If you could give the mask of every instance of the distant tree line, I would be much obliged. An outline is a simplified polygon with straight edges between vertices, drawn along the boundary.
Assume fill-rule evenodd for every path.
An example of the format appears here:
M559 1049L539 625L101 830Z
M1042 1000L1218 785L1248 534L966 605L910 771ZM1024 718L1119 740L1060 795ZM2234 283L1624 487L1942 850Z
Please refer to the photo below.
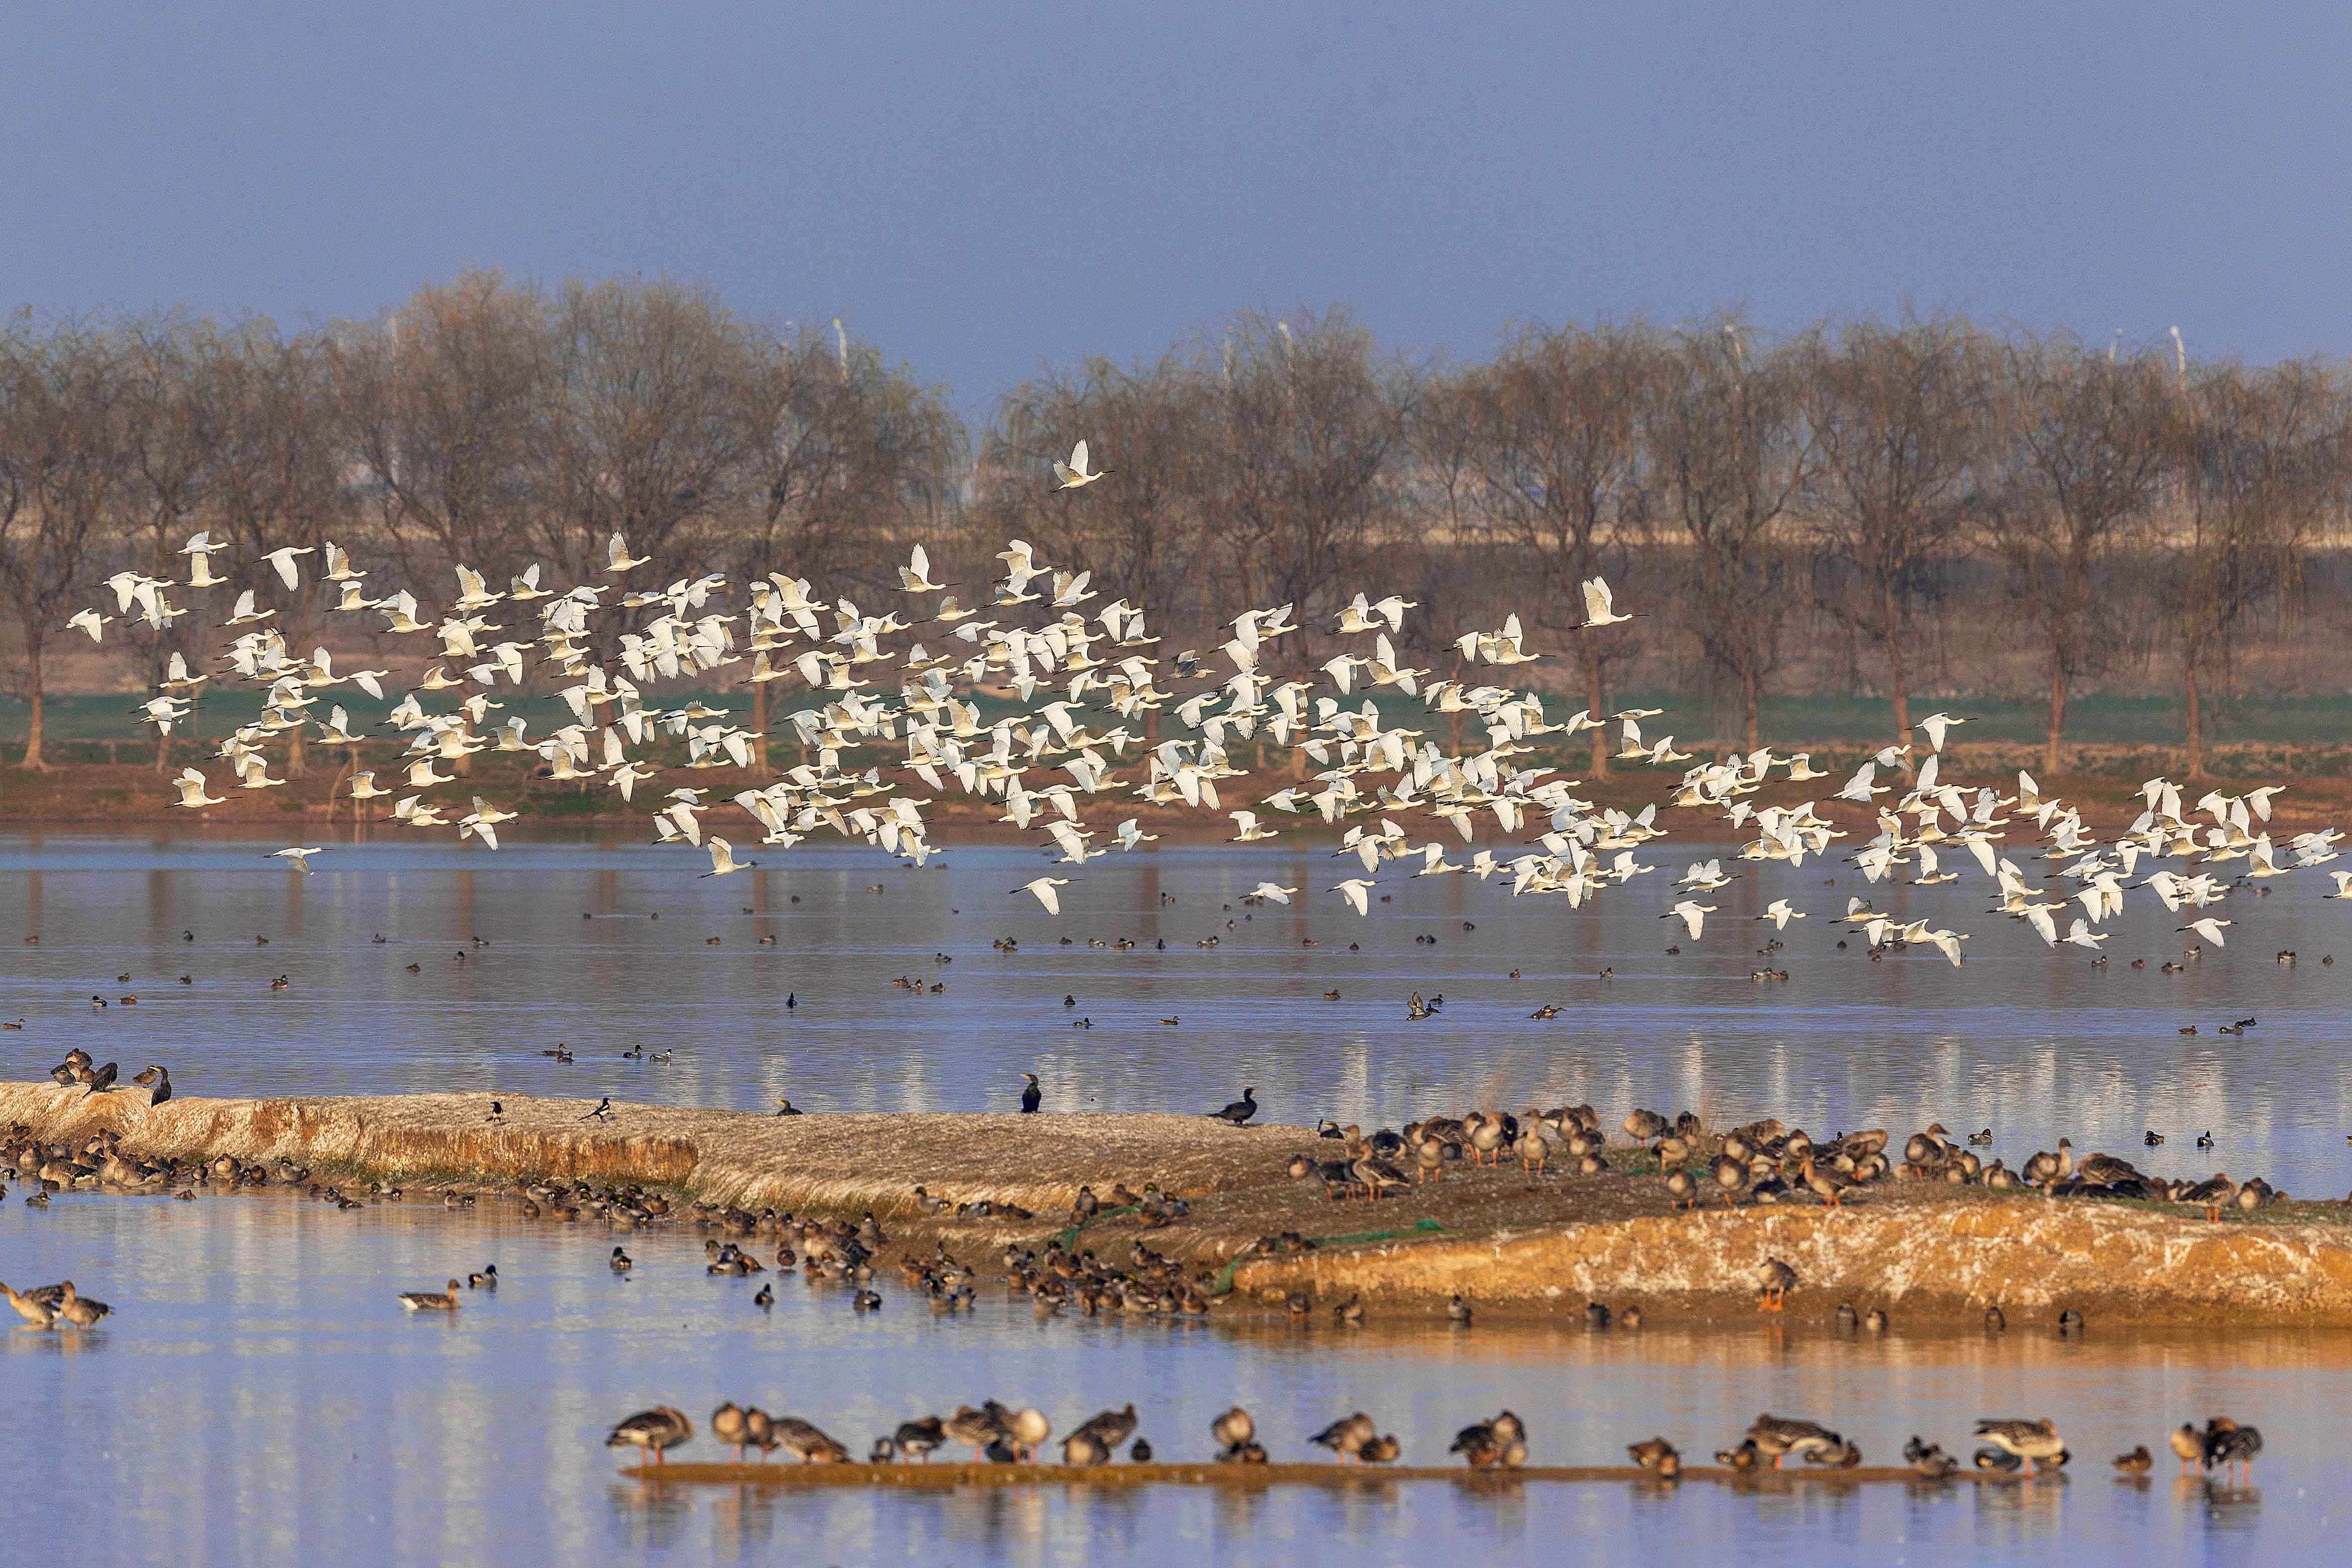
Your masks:
M366 648L381 618L331 613L339 595L312 570L289 592L254 558L276 546L340 544L382 594L404 585L430 607L454 593L458 563L499 584L536 562L551 587L595 578L615 531L660 578L779 572L878 610L918 541L966 605L986 604L993 553L1011 536L1140 608L1167 647L1213 650L1241 608L1295 602L1307 630L1279 649L1299 669L1331 657L1335 612L1359 592L1414 601L1399 653L1454 674L1454 638L1517 613L1542 662L1465 678L1541 687L1601 714L1621 689L1703 693L1722 704L1730 737L1761 744L1760 706L1776 692L1862 692L1891 698L1898 732L1917 693L2046 700L2047 768L2058 769L2070 700L2090 689L2171 688L2179 696L2191 771L2202 770L2206 717L2227 692L2340 684L2352 377L2315 358L2260 368L2189 359L2175 342L2130 348L1980 328L1962 319L1842 321L1772 338L1729 316L1685 325L1515 326L1486 361L1460 364L1391 352L1346 310L1243 311L1132 366L1095 359L1045 373L1005 395L984 430L967 430L947 393L833 321L779 325L737 317L708 289L635 279L542 289L482 273L424 291L379 320L301 332L173 316L0 329L0 679L32 707L27 764L41 763L41 700L59 660L112 657L110 679L154 679L174 651L194 667L218 647L226 602L179 589L194 612L161 629L121 615L99 650L64 625L124 569L185 582L184 539L207 531L295 647ZM1599 575L1641 620L1583 637L1580 582ZM1048 466L1083 437L1109 479L1055 494Z

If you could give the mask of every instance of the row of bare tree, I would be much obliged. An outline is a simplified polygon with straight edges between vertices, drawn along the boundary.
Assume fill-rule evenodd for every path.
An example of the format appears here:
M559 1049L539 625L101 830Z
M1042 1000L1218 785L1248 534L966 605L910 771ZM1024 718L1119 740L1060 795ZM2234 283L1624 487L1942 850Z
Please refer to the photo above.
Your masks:
M908 545L921 540L972 603L1007 536L1143 607L1173 647L1214 645L1216 624L1246 605L1297 603L1309 631L1283 651L1304 668L1329 656L1331 615L1358 592L1416 601L1402 651L1452 672L1451 638L1517 612L1546 662L1510 671L1605 712L1612 689L1720 691L1751 746L1769 693L1863 689L1891 697L1899 732L1916 690L2046 694L2053 772L2072 697L2094 684L2175 683L2198 769L2209 693L2242 679L2250 652L2276 679L2302 637L2306 568L2343 544L2352 377L2315 360L2258 369L1979 329L1960 319L1842 323L1769 342L1740 322L1515 329L1488 362L1457 365L1391 353L1346 311L1245 312L1131 368L1094 359L1018 386L975 439L940 390L832 323L779 327L736 318L708 289L633 280L541 290L483 273L425 291L377 321L299 333L177 318L0 329L0 628L7 687L32 705L27 763L41 761L41 700L69 617L121 570L184 578L184 541L209 531L298 648L370 641L310 575L291 593L253 561L265 549L337 542L374 574L373 590L445 598L459 562L499 582L540 562L551 586L596 578L612 532L653 561L644 576L782 572L851 598L891 594ZM161 631L122 616L108 634L151 679L172 651L207 657L219 616L201 610ZM1643 620L1583 636L1580 582L1600 575ZM1111 477L1079 492L1052 492L1046 468L1082 436Z

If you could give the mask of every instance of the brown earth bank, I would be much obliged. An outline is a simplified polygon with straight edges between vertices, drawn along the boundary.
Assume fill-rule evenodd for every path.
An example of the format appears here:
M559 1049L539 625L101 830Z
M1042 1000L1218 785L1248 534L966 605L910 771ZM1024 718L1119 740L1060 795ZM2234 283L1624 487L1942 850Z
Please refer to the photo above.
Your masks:
M1607 1175L1463 1168L1381 1202L1334 1201L1321 1182L1287 1176L1293 1156L1334 1152L1312 1130L1167 1115L852 1114L780 1117L627 1103L595 1121L591 1101L504 1097L504 1120L492 1125L486 1095L225 1100L183 1096L155 1108L134 1088L97 1094L42 1083L0 1083L0 1123L74 1145L106 1129L138 1158L295 1163L360 1198L370 1184L510 1195L532 1181L642 1188L740 1209L877 1215L903 1247L942 1240L976 1257L1061 1236L1115 1268L1146 1247L1233 1288L1232 1306L1283 1311L1294 1292L1317 1314L1350 1295L1432 1314L1456 1294L1485 1314L1538 1318L1637 1305L1657 1321L1754 1319L1759 1267L1774 1257L1797 1269L1790 1317L1826 1320L1842 1301L1920 1321L1972 1322L1998 1304L2021 1326L2053 1322L2061 1309L2144 1324L2352 1327L2352 1206L2285 1201L2215 1222L2179 1205L2020 1195L1905 1181L1874 1184L1833 1212L1806 1201L1675 1212L1646 1150L1626 1146ZM1109 1206L1118 1187L1183 1197L1190 1212L1170 1216ZM1082 1184L1105 1202L1105 1212L1071 1233L1070 1207ZM989 1202L994 1214L924 1213L915 1189L955 1205Z
M244 791L192 745L167 775L142 763L64 763L40 772L0 764L0 823L226 825L294 834L352 825L355 807L341 789L349 769L340 757L317 752L305 776L280 788ZM2081 748L2070 771L2047 776L2028 747L1955 745L1945 752L1943 778L1970 789L1981 784L2014 793L2020 768L2033 773L2043 796L2074 805L2093 832L2125 828L2144 808L2137 786L2147 777L2173 776L2190 803L2209 786L2230 795L2262 783L2286 783L2268 825L2274 837L2352 821L2352 747L2264 745L2215 750L2205 782L2190 787L2176 756L2159 748ZM646 801L627 804L601 780L583 785L541 779L520 763L491 753L474 759L472 773L439 789L433 798L462 803L474 795L520 815L519 829L565 825L642 826L667 786L648 785ZM1552 763L1584 799L1630 812L1658 802L1662 825L1721 837L1720 814L1667 807L1681 769L1619 768L1594 777L1580 752L1520 760ZM1815 766L1842 776L1802 784L1776 783L1749 799L1759 806L1813 801L1823 816L1865 838L1875 830L1874 811L1827 798L1867 752L1830 746L1811 752ZM1116 784L1088 803L1089 816L1138 817L1146 830L1195 841L1231 835L1224 813L1144 805ZM964 829L996 824L1003 805L951 793L923 804L924 817L938 828ZM1291 769L1275 769L1222 782L1220 793L1226 809L1252 806L1298 777ZM184 763L210 771L223 804L195 811L180 809L170 779ZM695 781L722 805L712 820L721 823L736 809L722 803L767 779L745 769L697 770ZM367 759L383 785L398 784L401 768L389 755ZM1320 819L1311 814L1269 820L1286 831L1319 830ZM408 834L379 808L367 819L384 836ZM1476 824L1480 842L1508 842L1486 816ZM2011 836L2033 837L2031 822L2020 822ZM754 825L746 815L735 837L744 838ZM1432 828L1449 843L1457 841L1451 828Z

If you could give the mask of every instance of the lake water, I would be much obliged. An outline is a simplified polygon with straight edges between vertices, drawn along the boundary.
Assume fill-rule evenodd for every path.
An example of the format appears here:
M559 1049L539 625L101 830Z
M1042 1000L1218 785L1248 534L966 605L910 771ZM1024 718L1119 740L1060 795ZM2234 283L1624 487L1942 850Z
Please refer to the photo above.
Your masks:
M772 1313L751 1308L752 1281L705 1279L692 1234L633 1234L637 1276L614 1279L604 1231L404 1204L343 1213L277 1192L183 1203L79 1195L0 1208L0 1277L21 1288L68 1276L118 1310L97 1334L0 1334L0 1388L31 1469L0 1500L11 1556L204 1563L677 1562L1392 1563L1486 1550L1654 1561L1858 1549L1873 1563L2320 1561L2340 1525L2340 1414L2352 1392L2352 1334L2138 1334L2107 1323L2076 1344L2037 1331L1853 1341L1783 1326L1688 1336L1372 1324L1363 1331L1035 1319L994 1292L972 1319L932 1319L886 1281L884 1311L861 1319L840 1292L785 1280ZM2168 1173L2262 1173L2300 1194L2346 1189L2345 995L2352 963L2321 966L2351 912L2298 878L2272 898L2232 900L2232 946L2167 976L2178 923L2150 900L2118 921L2105 972L1981 912L1978 889L1875 889L1879 903L1975 932L1967 965L1836 952L1829 921L1861 880L1843 865L1755 877L1721 890L1709 938L1667 957L1664 882L1691 855L1578 912L1458 878L1404 881L1363 921L1322 891L1345 872L1320 849L1174 848L1076 868L1059 921L1006 892L1044 866L1019 850L958 848L923 872L851 852L799 852L757 873L698 881L698 857L590 840L519 842L495 855L400 841L336 848L306 878L261 859L273 842L57 835L0 841L0 994L5 1077L34 1078L76 1043L130 1069L160 1058L187 1094L534 1090L760 1109L782 1093L812 1110L1005 1108L1034 1069L1061 1109L1202 1110L1250 1081L1275 1119L1383 1121L1494 1099L1785 1116L1812 1128L1992 1125L2011 1163L2063 1132ZM651 1491L618 1479L601 1436L617 1415L661 1401L703 1418L726 1397L812 1417L857 1449L897 1420L992 1395L1045 1409L1058 1428L1132 1399L1163 1457L1204 1455L1208 1418L1235 1399L1255 1410L1276 1458L1306 1458L1305 1435L1358 1407L1399 1433L1408 1461L1441 1462L1453 1429L1507 1404L1529 1419L1538 1462L1614 1463L1627 1442L1663 1432L1700 1459L1765 1408L1840 1425L1878 1464L1916 1430L1964 1455L1978 1415L2056 1415L2077 1457L2066 1477L2026 1487L1748 1495L1712 1486L1529 1485L1492 1494L1415 1482L1362 1493L982 1489L934 1496ZM2262 1424L2270 1440L2249 1491L2175 1480L2163 1434L2218 1413ZM495 1260L506 1286L450 1321L408 1319L392 1298ZM1786 984L1752 983L1761 903L1781 895L1812 913L1771 957ZM1237 896L1263 879L1314 889L1300 907L1243 919ZM2104 1461L2142 1441L2160 1456L2150 1485L2116 1484ZM1446 995L1436 1019L1407 1023L1412 991ZM618 1059L636 1042L677 1052L670 1067ZM536 1054L561 1038L580 1053L568 1068Z
M1070 868L1060 919L1006 891L1047 868L1033 851L958 847L919 872L869 853L799 849L756 871L706 880L693 851L591 841L516 842L496 853L403 839L333 848L304 877L265 858L269 841L54 835L0 841L0 1016L29 1021L0 1045L0 1073L35 1078L76 1044L125 1071L162 1059L185 1093L230 1095L468 1090L559 1093L759 1110L785 1094L806 1110L1009 1110L1028 1070L1042 1075L1054 1110L1206 1110L1255 1084L1267 1120L1399 1124L1431 1110L1590 1100L1615 1119L1637 1103L1727 1123L1773 1113L1818 1134L1854 1126L1991 1128L2011 1165L2063 1133L2171 1173L2263 1175L2300 1196L2352 1190L2345 1133L2352 1128L2352 904L2325 901L2315 872L2230 900L2231 944L2168 976L2180 920L2136 892L2096 971L2078 949L2046 950L2022 924L1983 913L1982 884L1872 889L1840 863L1749 876L1706 898L1719 909L1702 942L1657 920L1689 847L1646 856L1664 868L1580 910L1459 876L1415 880L1383 868L1395 900L1360 920L1324 889L1361 867L1284 845L1165 848ZM1874 963L1832 923L1851 893L1973 933L1963 968L1920 950ZM1770 928L1752 918L1776 896L1808 912L1769 959L1788 982L1751 981ZM1261 879L1309 889L1291 909L1238 904ZM1407 1022L1413 992L1446 998L1438 1017ZM668 1066L620 1058L635 1043L677 1053ZM577 1048L570 1067L539 1055L560 1040ZM2246 1016L2261 1022L2241 1037L2214 1029ZM140 1002L94 1010L92 994Z

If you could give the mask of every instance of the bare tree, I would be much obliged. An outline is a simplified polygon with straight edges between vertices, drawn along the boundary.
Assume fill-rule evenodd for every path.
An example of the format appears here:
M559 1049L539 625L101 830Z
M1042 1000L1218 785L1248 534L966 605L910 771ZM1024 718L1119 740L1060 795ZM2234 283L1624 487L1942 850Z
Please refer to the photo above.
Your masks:
M1985 387L1975 331L1957 317L1889 328L1872 322L1847 323L1804 367L1805 409L1816 457L1813 521L1823 558L1822 604L1880 651L1893 703L1896 743L1908 741L1913 613L1930 557L1952 546L1969 510L1971 471L1979 447Z
M415 575L461 560L493 576L511 574L522 565L540 500L533 489L538 456L555 396L554 350L543 301L534 291L511 287L497 273L475 272L446 287L425 289L379 323L339 329L328 337L335 404L345 447L364 475L364 489L378 516L378 540Z
M1391 462L1401 447L1417 386L1408 367L1381 357L1371 333L1336 307L1319 317L1303 310L1291 321L1246 310L1232 318L1224 342L1202 347L1202 364L1215 374L1202 501L1207 510L1209 557L1225 589L1224 601L1250 605L1296 605L1301 631L1280 646L1299 665L1311 664L1317 634L1327 622L1343 584L1355 583L1366 549L1393 509Z
M125 382L113 341L105 333L67 326L38 335L18 325L0 337L0 588L16 622L17 655L8 670L9 689L28 704L28 733L22 766L45 770L45 652L68 615L83 607L90 586L91 555L106 542L110 514L126 473L121 435Z
M2109 577L2122 555L2140 541L2167 478L2168 374L2160 361L2147 354L2115 360L2085 353L2071 337L2050 342L2013 341L2002 349L1997 410L2002 435L2003 480L1986 513L1990 541L2007 566L2013 605L2032 622L2042 643L2049 684L2042 769L2057 774L2070 693L2081 679L2098 671L2126 639L2127 620Z
M1648 467L1636 416L1657 348L1653 333L1639 325L1595 329L1525 327L1507 337L1496 359L1454 383L1435 418L1461 433L1463 508L1486 532L1507 542L1523 570L1528 616L1540 627L1563 635L1591 720L1591 769L1605 774L1609 752L1605 728L1608 670L1640 652L1639 640L1614 631L1601 637L1576 633L1584 619L1580 584L1594 577L1624 578L1649 508Z
M1195 363L1172 352L1124 372L1102 358L1087 361L1076 373L1049 372L1009 393L984 447L972 519L991 542L1015 536L1033 540L1043 561L1094 574L1094 580L1146 611L1149 626L1170 625L1196 592L1203 487L1202 453L1213 415L1211 384ZM1113 481L1070 491L1055 489L1049 466L1086 438L1096 468L1113 471Z
M2293 607L2304 555L2328 504L2341 502L2346 444L2346 405L2343 389L2328 372L2309 362L2291 362L2260 373L2222 365L2183 384L2174 432L2175 458L2182 471L2181 505L2168 521L2160 550L2162 591L2180 664L2188 773L2201 777L2205 763L2203 710L2209 684L2226 679L2235 649L2255 611L2266 602Z
M1652 383L1644 412L1644 433L1664 499L1661 510L1679 535L1691 601L1685 625L1710 665L1732 679L1740 696L1746 746L1751 752L1762 744L1760 710L1766 684L1782 665L1783 633L1799 595L1789 521L1810 479L1811 457L1796 376L1814 354L1810 342L1764 357L1751 355L1744 324L1723 320L1678 334Z

